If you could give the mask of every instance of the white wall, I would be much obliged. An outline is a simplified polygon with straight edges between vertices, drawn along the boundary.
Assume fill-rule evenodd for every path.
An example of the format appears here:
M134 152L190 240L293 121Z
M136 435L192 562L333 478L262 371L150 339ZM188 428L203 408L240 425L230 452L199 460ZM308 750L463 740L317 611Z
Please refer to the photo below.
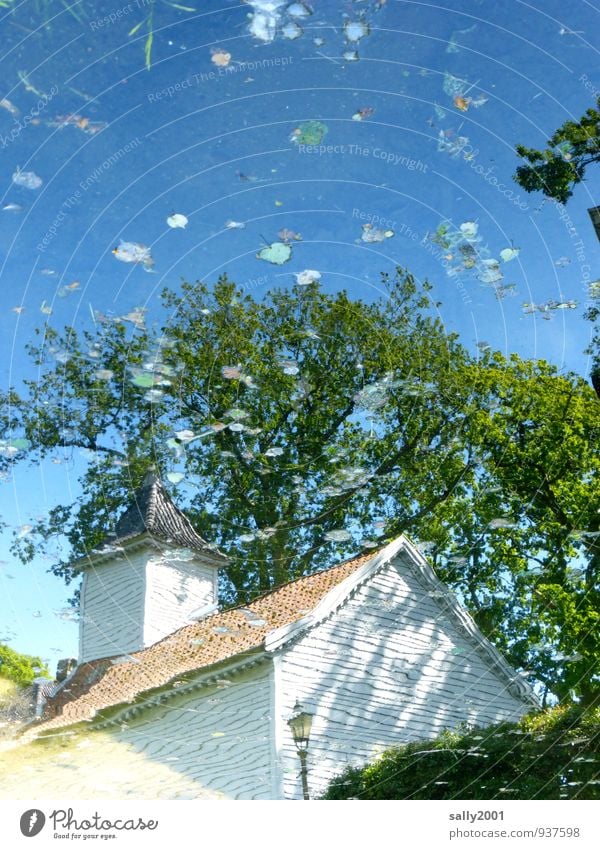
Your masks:
M80 662L136 651L142 648L143 632L143 608L145 592L145 563L147 554L142 551L120 559L89 566L84 573L81 592Z
M147 546L88 567L84 574L81 596L80 655L79 662L134 652L149 646L190 622L190 614L216 600L217 580L217 569L194 556L186 558L183 551L172 550L166 554L161 554L152 547Z
M273 799L273 750L271 724L271 688L272 664L269 660L187 696L171 700L127 723L128 727L119 732L119 739L135 749L150 763L169 765L171 769L192 779L201 787L221 793L231 799Z
M158 554L149 558L147 567L144 633L143 638L145 646L149 646L171 633L189 623L191 614L196 610L216 601L216 569L203 563L197 558L179 559L173 551L173 556L166 557Z
M109 798L158 799L273 799L273 747L270 728L272 680L272 663L268 661L192 693L176 697L131 719L117 721L114 727L95 730L89 725L73 739L63 733L48 741L33 743L2 754L0 758L0 799L65 800Z
M450 616L409 569L389 564L325 622L309 631L298 641L282 649L275 667L278 710L278 745L281 752L283 793L287 799L300 797L299 762L286 721L297 699L315 714L308 755L310 788L315 795L323 791L330 780L348 765L358 766L368 762L388 746L419 739L433 738L446 728L456 728L462 721L485 726L501 720L514 720L527 711L527 706L507 692L507 682L496 674L476 649L475 643L456 626Z

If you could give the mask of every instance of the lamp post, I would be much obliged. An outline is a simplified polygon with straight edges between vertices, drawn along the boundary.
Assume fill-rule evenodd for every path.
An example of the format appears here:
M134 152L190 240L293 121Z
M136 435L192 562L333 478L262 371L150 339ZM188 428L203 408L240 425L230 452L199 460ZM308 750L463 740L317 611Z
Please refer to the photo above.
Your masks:
M307 774L307 752L312 722L312 714L302 710L301 706L297 701L294 707L292 716L288 722L298 754L301 765L301 775L303 794L303 800L310 800L308 785Z

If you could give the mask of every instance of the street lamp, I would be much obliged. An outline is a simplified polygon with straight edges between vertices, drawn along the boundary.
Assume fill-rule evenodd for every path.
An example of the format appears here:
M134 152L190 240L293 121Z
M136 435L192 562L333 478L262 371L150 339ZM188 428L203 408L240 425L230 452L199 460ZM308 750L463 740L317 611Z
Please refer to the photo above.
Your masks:
M302 710L301 706L297 701L293 709L293 715L288 721L289 726L296 746L301 765L301 775L303 794L303 800L309 800L309 794L307 776L307 752L312 722L312 714Z

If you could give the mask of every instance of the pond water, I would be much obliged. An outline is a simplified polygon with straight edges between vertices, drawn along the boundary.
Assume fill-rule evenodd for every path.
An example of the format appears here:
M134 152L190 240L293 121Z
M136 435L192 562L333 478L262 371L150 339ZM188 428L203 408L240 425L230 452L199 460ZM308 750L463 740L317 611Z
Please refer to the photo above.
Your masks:
M472 351L486 347L538 357L585 375L589 366L583 353L590 330L582 315L598 268L598 242L587 213L598 191L598 176L591 173L564 210L514 183L517 143L542 148L557 126L593 107L600 83L597 73L598 20L586 2L457 0L429 3L407 0L289 3L273 0L168 3L158 0L104 3L34 0L4 4L1 14L0 187L0 334L4 386L36 376L23 352L38 326L92 328L100 316L156 316L162 287L178 288L181 279L214 282L223 272L257 298L272 289L316 280L326 292L346 289L353 298L374 299L382 292L380 274L401 265L432 284L441 319ZM24 490L7 498L7 515L13 524L23 523ZM8 588L18 610L31 588L22 576ZM31 631L31 620L6 614L14 634Z

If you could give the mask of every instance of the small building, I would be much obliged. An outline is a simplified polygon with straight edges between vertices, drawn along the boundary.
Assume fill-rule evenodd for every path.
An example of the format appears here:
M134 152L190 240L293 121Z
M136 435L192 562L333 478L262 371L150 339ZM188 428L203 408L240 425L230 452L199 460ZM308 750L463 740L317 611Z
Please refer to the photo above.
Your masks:
M47 701L44 715L24 736L65 745L63 767L54 759L22 785L18 774L0 775L0 796L15 798L15 786L25 786L24 797L62 799L109 797L275 799L302 799L299 761L288 722L297 703L313 715L307 758L309 790L316 797L347 765L362 766L391 745L435 737L445 729L515 720L538 704L533 691L483 635L414 545L404 535L378 550L286 584L242 607L218 611L217 574L227 559L197 535L187 518L175 506L158 479L151 474L116 527L114 538L87 559L81 593L80 657L76 667Z

